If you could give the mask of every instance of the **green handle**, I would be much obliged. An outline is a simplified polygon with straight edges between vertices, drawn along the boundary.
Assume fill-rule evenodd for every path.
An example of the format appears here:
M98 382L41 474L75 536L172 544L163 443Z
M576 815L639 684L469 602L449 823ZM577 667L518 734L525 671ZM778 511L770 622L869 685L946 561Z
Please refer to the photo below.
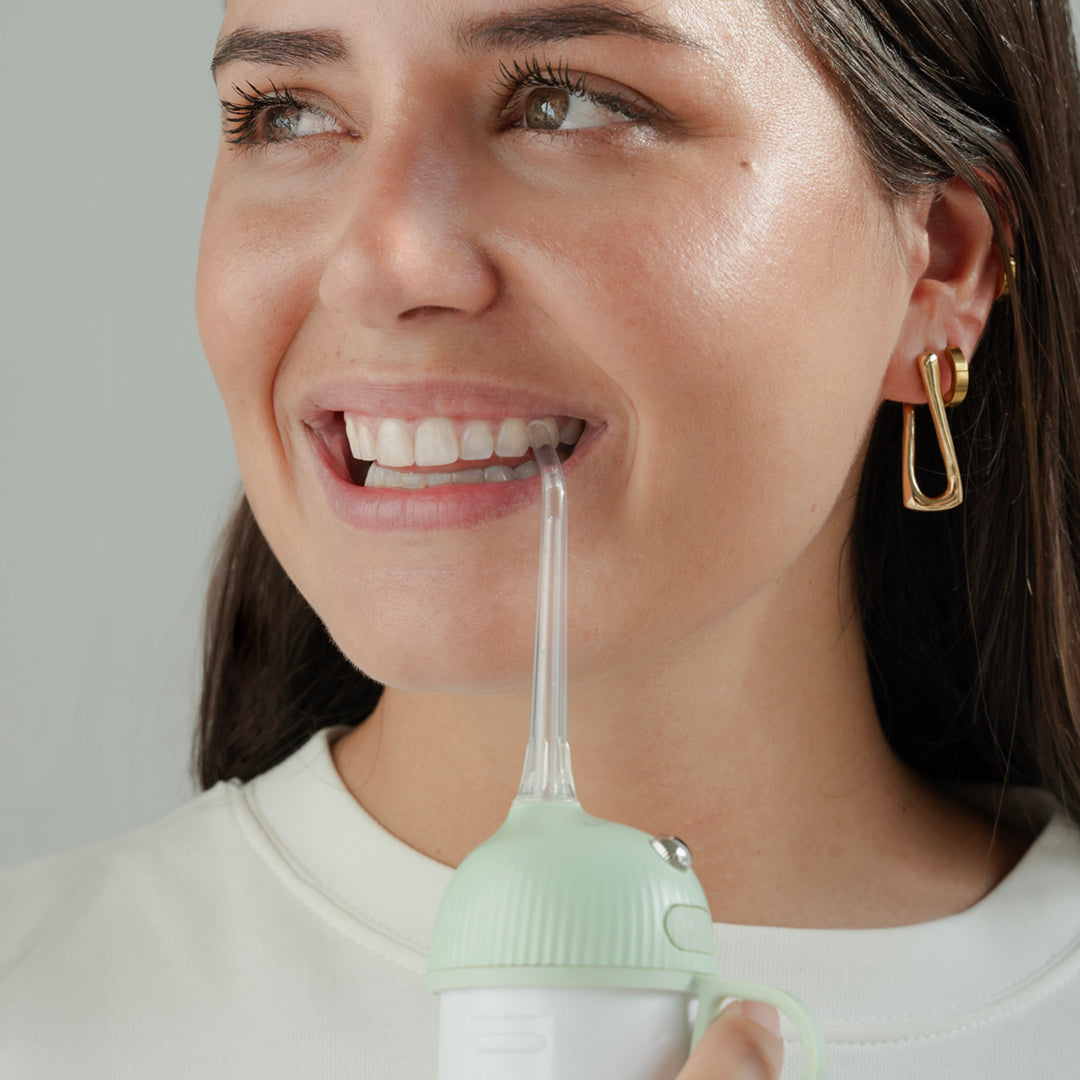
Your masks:
M814 1016L804 1004L796 998L777 989L700 974L695 981L695 992L698 996L698 1009L691 1042L691 1051L695 1047L709 1025L719 1013L722 1002L732 998L756 1000L775 1006L789 1017L798 1031L803 1047L803 1080L825 1080L825 1055L823 1034Z

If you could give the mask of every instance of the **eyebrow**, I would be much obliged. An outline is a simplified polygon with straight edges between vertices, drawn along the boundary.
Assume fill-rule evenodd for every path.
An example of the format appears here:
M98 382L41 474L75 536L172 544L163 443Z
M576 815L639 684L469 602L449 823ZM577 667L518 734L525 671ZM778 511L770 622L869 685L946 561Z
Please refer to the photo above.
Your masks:
M672 27L616 1L543 6L471 21L458 26L453 36L460 49L475 52L527 48L562 40L598 35L622 35L659 43L699 49L706 47ZM302 66L324 63L346 63L350 53L341 32L333 29L282 30L261 30L250 27L239 27L217 42L211 64L211 74L228 63L241 60L279 65Z
M620 2L594 2L565 5L543 6L471 21L458 26L454 36L460 48L470 51L486 51L527 48L573 38L603 35L623 35L658 43L701 49L707 48L673 27L658 21Z
M240 26L217 43L211 64L211 73L229 62L243 60L279 65L302 66L323 63L345 63L350 57L343 37L338 31L331 29L269 31Z

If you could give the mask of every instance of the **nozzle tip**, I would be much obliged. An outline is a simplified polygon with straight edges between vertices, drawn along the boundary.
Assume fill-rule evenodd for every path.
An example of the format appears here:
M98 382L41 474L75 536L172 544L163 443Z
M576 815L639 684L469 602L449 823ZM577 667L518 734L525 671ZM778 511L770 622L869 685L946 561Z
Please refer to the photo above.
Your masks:
M528 424L527 431L530 443L534 451L543 446L557 447L558 443L558 434L553 435L552 430L553 425L544 420L533 420Z

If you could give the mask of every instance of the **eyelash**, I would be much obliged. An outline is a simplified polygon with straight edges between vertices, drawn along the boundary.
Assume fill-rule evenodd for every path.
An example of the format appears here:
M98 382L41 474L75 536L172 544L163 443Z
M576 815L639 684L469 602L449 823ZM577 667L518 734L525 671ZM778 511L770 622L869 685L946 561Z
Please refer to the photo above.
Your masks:
M312 108L292 95L287 87L279 87L271 81L269 92L260 91L249 81L246 89L234 84L233 90L242 101L234 102L222 100L223 126L226 141L234 145L249 147L262 144L266 141L259 138L258 123L263 113L270 107L286 106L301 109Z
M499 114L504 121L511 118L528 90L540 87L558 88L586 99L595 105L633 121L649 123L661 112L657 106L637 96L615 92L590 90L588 75L573 75L565 64L554 65L533 56L525 61L502 62L494 86L504 101ZM249 81L246 88L234 84L233 89L240 101L221 101L224 134L227 142L235 146L248 149L266 145L267 141L259 134L259 120L268 109L281 106L310 111L315 107L295 97L288 87L279 87L271 81L269 91L260 91Z
M589 77L583 74L574 76L565 64L554 65L533 56L522 63L516 60L510 65L500 62L500 72L494 84L504 99L502 115L505 120L510 118L527 90L542 87L558 88L585 99L597 106L634 121L649 122L661 112L657 106L638 96L609 91L589 90Z

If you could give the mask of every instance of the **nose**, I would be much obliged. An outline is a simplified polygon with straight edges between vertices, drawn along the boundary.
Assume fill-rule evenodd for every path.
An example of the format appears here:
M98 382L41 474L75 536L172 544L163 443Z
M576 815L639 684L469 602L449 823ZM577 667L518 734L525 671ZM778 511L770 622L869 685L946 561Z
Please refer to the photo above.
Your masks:
M343 222L320 281L319 292L322 303L368 329L401 330L412 320L436 314L478 315L494 302L500 287L495 267L481 246L475 204L470 194L467 160L433 140L408 140L389 132L369 141L358 156Z

